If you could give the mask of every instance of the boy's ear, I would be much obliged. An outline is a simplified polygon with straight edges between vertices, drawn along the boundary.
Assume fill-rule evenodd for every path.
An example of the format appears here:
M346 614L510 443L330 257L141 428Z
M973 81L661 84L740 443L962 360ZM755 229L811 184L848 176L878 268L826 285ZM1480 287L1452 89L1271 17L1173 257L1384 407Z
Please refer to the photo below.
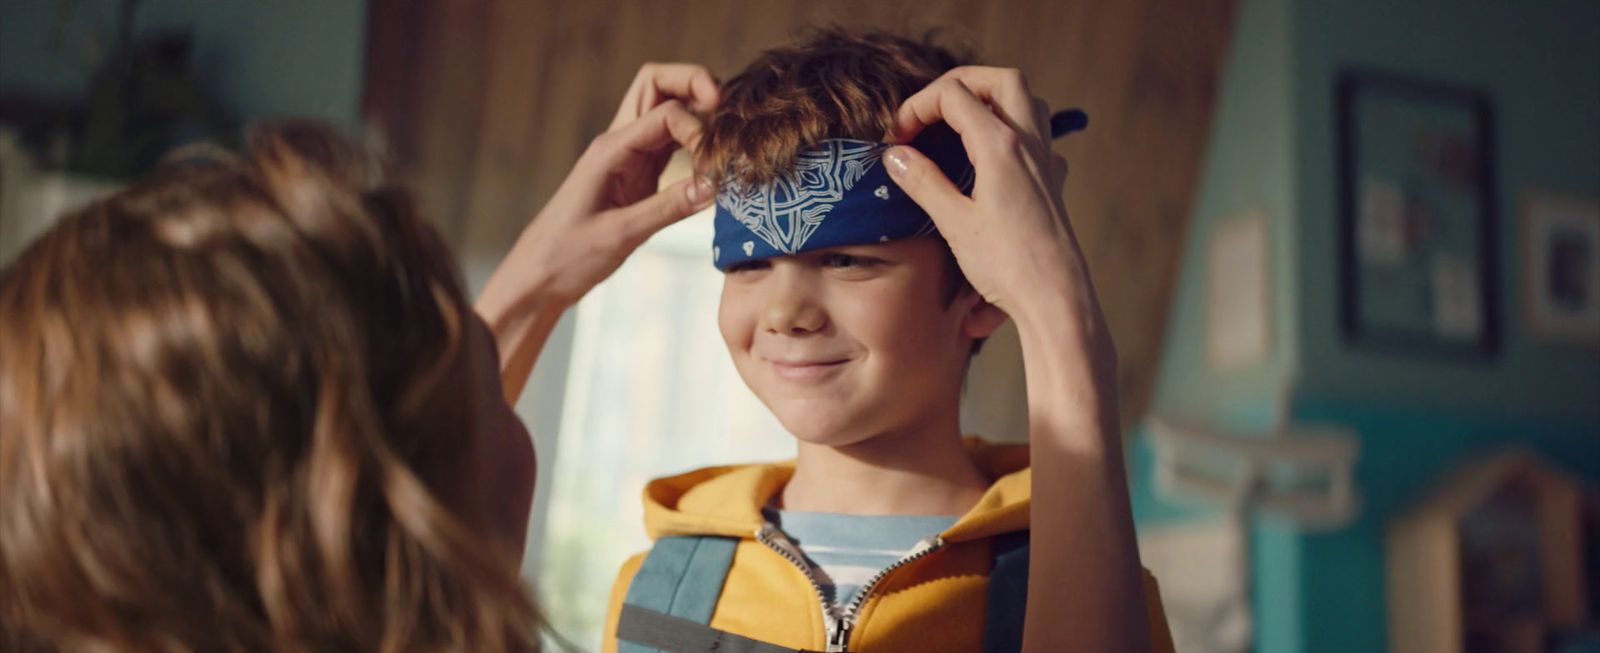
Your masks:
M1009 317L1004 311L990 303L979 298L968 311L963 320L962 326L964 334L976 340L980 340L988 337L1005 324Z

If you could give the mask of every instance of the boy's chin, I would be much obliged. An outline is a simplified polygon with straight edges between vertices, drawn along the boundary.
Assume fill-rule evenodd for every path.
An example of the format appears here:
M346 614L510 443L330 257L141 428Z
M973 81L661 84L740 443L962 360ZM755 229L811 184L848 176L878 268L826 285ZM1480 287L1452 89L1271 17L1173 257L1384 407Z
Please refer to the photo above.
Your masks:
M799 441L809 444L832 447L841 447L859 443L871 438L876 431L860 428L859 421L839 419L835 413L835 419L814 415L790 417L779 415L779 420L788 432Z

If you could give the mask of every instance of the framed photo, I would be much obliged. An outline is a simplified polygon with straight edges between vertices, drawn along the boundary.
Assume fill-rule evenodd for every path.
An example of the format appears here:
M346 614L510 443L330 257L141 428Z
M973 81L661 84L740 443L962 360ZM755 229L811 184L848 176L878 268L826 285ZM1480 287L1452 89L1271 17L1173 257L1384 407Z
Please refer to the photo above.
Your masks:
M1431 355L1480 360L1493 358L1499 347L1495 213L1494 145L1491 108L1486 96L1476 90L1367 70L1346 70L1340 75L1337 89L1340 237L1340 316L1347 342L1406 355Z
M1600 199L1539 193L1528 196L1523 203L1522 221L1525 314L1530 336L1544 340L1600 344Z

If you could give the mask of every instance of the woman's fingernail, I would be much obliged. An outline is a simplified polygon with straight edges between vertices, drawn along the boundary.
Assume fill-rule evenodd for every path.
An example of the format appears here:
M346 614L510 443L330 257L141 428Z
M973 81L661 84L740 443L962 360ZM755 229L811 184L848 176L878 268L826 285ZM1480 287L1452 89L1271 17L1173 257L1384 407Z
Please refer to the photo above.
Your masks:
M901 146L891 147L885 154L885 158L892 164L889 167L891 173L896 175L904 173L908 171L908 162Z
M699 178L687 188L687 195L690 202L695 205L700 205L711 197L711 186L708 180L703 178Z

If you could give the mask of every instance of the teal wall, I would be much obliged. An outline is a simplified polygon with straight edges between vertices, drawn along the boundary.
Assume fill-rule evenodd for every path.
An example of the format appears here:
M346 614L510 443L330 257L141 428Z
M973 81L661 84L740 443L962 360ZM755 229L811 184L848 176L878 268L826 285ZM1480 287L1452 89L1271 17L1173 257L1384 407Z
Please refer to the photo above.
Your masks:
M1600 424L1600 349L1543 345L1529 340L1524 332L1519 205L1527 191L1537 188L1600 197L1600 4L1589 0L1469 3L1434 0L1397 3L1368 0L1332 2L1305 0L1295 3L1294 110L1299 223L1303 232L1297 256L1304 280L1299 327L1306 374L1301 389L1304 394L1370 403L1429 406L1442 410L1489 408L1493 413L1554 417ZM1339 339L1335 290L1337 205L1333 79L1344 65L1361 65L1477 88L1488 94L1495 116L1500 282L1504 349L1492 363L1475 365L1371 354L1345 346Z
M1529 189L1600 197L1600 4L1587 0L1553 0L1530 3L1382 2L1371 0L1241 0L1191 225L1155 402L1156 411L1196 417L1233 432L1263 433L1279 421L1342 424L1357 433L1363 450L1355 472L1364 507L1357 521L1331 533L1307 533L1272 517L1255 520L1250 538L1258 652L1376 652L1388 649L1383 564L1385 527L1453 466L1514 445L1531 449L1600 485L1600 348L1543 343L1527 335L1523 322L1522 263L1518 208ZM1476 363L1373 353L1344 343L1338 324L1337 193L1334 97L1336 73L1346 65L1372 68L1481 89L1489 96L1495 115L1501 351L1494 360ZM1218 220L1252 209L1265 213L1272 245L1272 347L1262 365L1228 374L1210 373L1205 360L1205 246ZM1149 444L1140 433L1130 449L1136 517L1142 524L1207 517L1206 512L1167 505L1152 494Z
M1338 421L1360 433L1363 449L1356 476L1365 502L1360 520L1339 532L1299 536L1301 597L1299 641L1282 649L1313 652L1382 651L1387 646L1383 572L1385 525L1455 465L1509 446L1524 446L1593 481L1600 482L1600 349L1548 344L1529 338L1523 322L1522 251L1519 206L1530 189L1600 197L1600 4L1585 0L1497 3L1341 1L1301 0L1294 5L1294 108L1299 239L1296 257L1302 279L1298 324L1303 370L1293 409L1294 421ZM1337 204L1334 97L1336 71L1351 64L1477 88L1488 95L1495 117L1498 269L1502 350L1492 362L1476 363L1378 355L1348 345L1339 338L1337 315Z
M194 68L232 116L243 119L287 115L322 117L350 129L358 125L366 24L366 0L275 0L269 3L240 0L144 0L135 29L142 32L174 28L191 30L195 38ZM0 89L7 93L23 90L69 96L81 92L94 63L95 38L109 34L114 23L116 3L109 0L0 0ZM67 5L73 5L64 22L58 17Z
M1531 448L1551 462L1592 482L1600 482L1600 423L1568 423L1471 412L1354 404L1343 400L1302 399L1295 405L1295 419L1341 422L1361 433L1363 448L1355 479L1363 494L1363 510L1357 522L1332 533L1295 535L1293 545L1298 548L1296 633L1257 650L1314 652L1383 651L1387 646L1386 600L1383 574L1385 529L1389 521L1428 491L1431 485L1460 463L1515 446ZM1257 596L1259 602L1274 600L1275 595ZM1257 559L1256 568L1268 561Z

